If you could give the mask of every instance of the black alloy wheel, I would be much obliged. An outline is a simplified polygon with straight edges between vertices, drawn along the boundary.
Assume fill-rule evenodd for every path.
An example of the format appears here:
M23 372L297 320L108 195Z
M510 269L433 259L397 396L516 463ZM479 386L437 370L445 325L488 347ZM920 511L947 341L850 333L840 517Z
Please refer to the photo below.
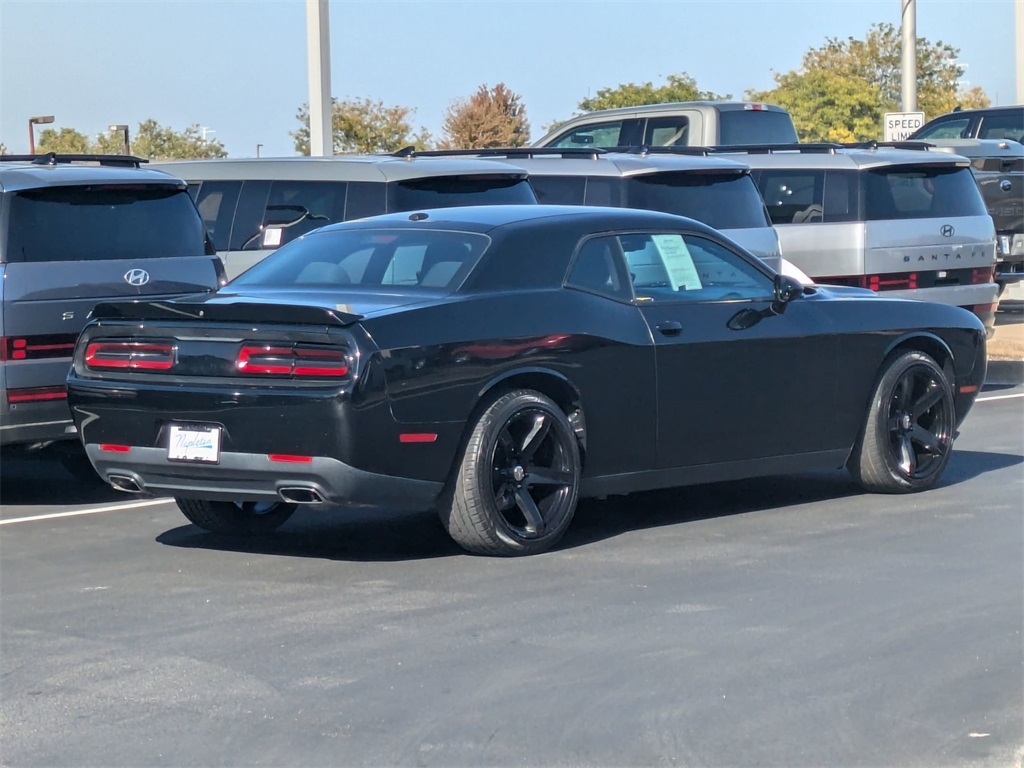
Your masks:
M441 505L442 520L453 539L467 550L479 554L504 555L535 554L548 549L559 540L571 521L577 503L580 472L579 444L565 413L545 395L529 390L518 390L502 395L484 409L472 430L447 502Z
M935 485L948 463L952 450L956 423L952 387L945 373L931 357L919 351L908 351L900 354L892 360L879 381L862 437L855 449L851 468L868 490L887 492L901 492L922 490Z

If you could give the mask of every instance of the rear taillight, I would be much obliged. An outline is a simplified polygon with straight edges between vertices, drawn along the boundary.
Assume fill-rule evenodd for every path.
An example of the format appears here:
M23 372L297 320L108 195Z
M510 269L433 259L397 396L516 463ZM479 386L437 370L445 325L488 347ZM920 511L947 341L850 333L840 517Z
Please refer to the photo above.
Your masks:
M246 344L241 347L237 356L235 366L240 373L251 375L302 377L345 377L349 370L349 360L344 350L297 345L288 346L278 345L262 345Z
M918 288L918 278L917 273L894 273L890 274L872 275L867 276L867 287L876 292L880 291L914 289Z
M8 337L0 337L0 362L71 357L77 338L77 334L53 334L43 335Z
M994 282L995 266L991 266L987 267L982 267L971 269L971 285L985 284Z
M65 385L52 386L8 389L7 394L7 399L8 403L13 404L35 402L42 402L56 400L62 400L67 398L67 391Z
M85 353L85 365L92 369L166 371L174 366L174 345L167 342L105 341L96 341L88 344Z

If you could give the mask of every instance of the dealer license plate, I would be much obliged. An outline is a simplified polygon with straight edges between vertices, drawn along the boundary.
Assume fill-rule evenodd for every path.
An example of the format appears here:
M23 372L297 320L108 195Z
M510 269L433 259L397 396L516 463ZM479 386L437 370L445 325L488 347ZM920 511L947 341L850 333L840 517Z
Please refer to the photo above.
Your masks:
M210 463L218 463L221 443L221 428L217 426L171 425L170 430L168 449L168 460L179 461Z

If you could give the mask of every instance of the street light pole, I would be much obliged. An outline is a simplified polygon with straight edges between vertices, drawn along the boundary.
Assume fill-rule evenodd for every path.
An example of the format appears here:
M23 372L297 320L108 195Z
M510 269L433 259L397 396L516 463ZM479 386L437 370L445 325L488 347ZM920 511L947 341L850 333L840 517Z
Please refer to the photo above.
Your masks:
M260 158L261 149L263 145L262 143L257 143L256 148L256 158Z
M901 0L902 6L901 28L902 42L902 64L901 103L902 111L907 112L917 111L916 35L916 0Z
M332 106L330 78L329 0L306 0L307 24L307 51L309 78L309 100L310 156L333 156Z
M129 130L129 126L125 124L110 124L108 127L111 132L119 132L123 134L123 147L122 154L126 155L130 155Z
M47 116L38 116L29 118L28 124L29 136L29 154L35 154L34 126L41 124L52 124L56 118L52 115Z

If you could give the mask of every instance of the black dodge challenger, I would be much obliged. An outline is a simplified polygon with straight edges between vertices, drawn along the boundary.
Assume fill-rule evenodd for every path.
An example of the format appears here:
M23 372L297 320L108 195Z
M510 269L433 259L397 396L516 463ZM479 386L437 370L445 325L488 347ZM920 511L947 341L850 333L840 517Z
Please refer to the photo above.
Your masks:
M973 404L986 372L985 330L975 315L952 306L882 298L858 289L803 286L770 270L712 229L688 219L646 210L534 206L468 207L389 215L323 227L286 246L216 293L165 301L101 304L79 339L68 381L70 405L89 457L100 475L119 490L172 495L190 522L225 535L267 532L283 524L299 503L417 510L436 507L451 537L471 553L529 555L551 548L566 531L580 497L844 466L871 492L908 492L932 487L947 465L958 426Z

